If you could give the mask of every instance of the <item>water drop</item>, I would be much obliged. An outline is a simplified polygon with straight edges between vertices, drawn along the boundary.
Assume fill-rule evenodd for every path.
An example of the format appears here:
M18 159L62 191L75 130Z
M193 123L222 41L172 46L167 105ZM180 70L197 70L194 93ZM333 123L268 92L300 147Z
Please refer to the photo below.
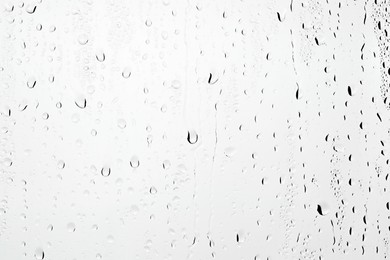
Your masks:
M122 129L126 128L127 124L125 120L123 119L118 119L117 124L117 126L121 129Z
M57 168L60 169L64 169L65 166L65 162L63 160L59 160L57 163Z
M324 203L317 204L317 210L318 214L321 214L319 215L324 216L328 214L329 212L329 205L327 203L323 202Z
M34 77L30 77L27 82L27 87L31 89L35 87L36 83L36 81Z
M130 166L133 168L138 168L140 164L138 157L134 156L130 159Z
M68 232L75 232L76 228L75 224L72 222L71 222L67 224L67 228Z
M96 59L100 62L104 62L105 60L105 53L101 51L100 51L96 53Z
M165 160L163 163L163 169L166 170L170 168L171 164L169 160Z
M43 249L41 248L37 248L35 251L34 255L37 260L43 260L45 255Z
M123 69L122 73L122 77L126 79L130 77L131 76L131 72L130 68L127 67Z
M111 170L110 167L106 167L106 166L102 168L101 171L101 175L105 177L107 177L111 174Z
M152 25L152 21L149 19L148 18L145 22L145 24L148 28L149 27Z
M198 135L195 131L191 130L192 131L188 131L187 137L187 141L191 144L195 144L198 140Z
M78 38L78 42L80 45L84 45L87 44L89 40L88 39L87 35L86 34L82 34L81 35L80 34Z
M28 4L30 5L27 5L26 10L27 13L31 14L35 13L36 9L36 5L32 4Z
M86 99L82 96L80 96L76 98L75 103L80 109L84 109L85 108L87 103Z

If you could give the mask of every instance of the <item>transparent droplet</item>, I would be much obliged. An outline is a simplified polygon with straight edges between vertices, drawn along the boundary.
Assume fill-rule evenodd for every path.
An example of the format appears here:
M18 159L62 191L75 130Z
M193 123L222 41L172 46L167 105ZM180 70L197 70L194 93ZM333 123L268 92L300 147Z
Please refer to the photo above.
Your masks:
M126 79L130 77L131 76L131 72L130 68L127 67L123 69L122 73L122 77Z
M329 204L325 202L320 202L322 203L317 204L317 209L316 209L318 214L322 216L324 216L328 214L330 209Z
M49 114L45 112L45 113L42 114L42 119L47 120L49 118Z
M26 6L26 12L30 14L31 14L35 13L36 9L36 5L32 4L30 4Z
M68 232L75 232L76 228L75 224L72 222L71 222L67 224L67 228Z
M80 34L78 38L78 42L80 45L84 45L87 44L89 40L88 39L87 35L86 34L82 34L81 35Z
M53 225L49 224L47 228L48 231L53 231Z
M113 236L112 235L108 235L110 236L107 236L107 242L111 244L115 242L115 240Z
M44 252L42 248L37 248L34 253L34 257L38 260L43 260L45 256Z
M92 129L91 131L91 135L94 136L98 135L97 134L97 130L96 129Z
M6 117L10 117L11 115L11 109L7 106L3 106L5 107L2 107L0 111L1 115L5 116Z
M6 3L4 6L5 11L10 12L12 12L14 9L14 5L13 5L10 3Z
M60 169L64 169L65 166L65 162L63 160L59 160L57 163L57 168Z
M100 62L104 62L105 60L105 53L101 51L98 51L96 54L96 59Z
M148 18L145 22L145 24L148 28L149 27L152 25L152 21L149 19Z
M149 189L149 193L152 194L156 194L157 193L157 189L154 187L152 187Z
M6 158L4 159L2 164L6 167L11 167L13 163L11 159L10 158Z
M84 109L85 108L87 103L86 98L82 97L84 96L80 96L75 99L75 103L80 109Z
M54 75L50 75L49 78L49 82L52 83L54 82L55 78L55 76Z
M168 169L169 169L171 165L170 161L166 160L163 162L163 169L167 170Z
M24 100L20 102L18 106L19 110L19 111L23 111L26 110L27 106L28 107L27 101L25 100Z
M136 205L132 205L130 208L130 213L133 215L137 215L139 212L139 207Z
M191 130L192 131L188 131L187 137L187 141L191 144L195 144L198 140L198 135L195 131Z
M101 171L101 175L105 177L108 177L111 173L111 168L106 166L102 168Z
M140 164L138 157L134 156L130 159L130 166L133 168L138 168Z
M118 119L117 124L117 126L121 129L122 129L126 128L127 124L125 120L123 119Z
M30 77L27 81L27 87L31 89L35 87L36 83L36 81L34 77Z
M172 80L171 86L173 89L177 89L181 88L181 82L178 80L174 80L173 82Z

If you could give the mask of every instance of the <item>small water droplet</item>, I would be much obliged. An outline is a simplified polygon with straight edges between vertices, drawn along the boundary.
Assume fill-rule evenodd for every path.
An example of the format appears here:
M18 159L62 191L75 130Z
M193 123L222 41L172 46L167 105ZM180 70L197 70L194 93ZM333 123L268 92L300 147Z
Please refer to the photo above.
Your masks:
M98 51L96 54L96 59L100 62L104 62L105 60L105 53L101 51Z
M27 82L27 87L31 89L35 87L36 83L36 81L34 77L30 77Z
M122 73L122 77L126 79L130 77L131 76L131 72L130 68L127 67L123 69Z
M170 168L171 164L169 160L165 160L163 163L163 169L167 170L168 169Z
M113 243L115 242L114 237L111 235L110 234L107 238L107 242L112 244Z
M88 39L87 35L86 34L82 34L81 35L80 34L78 38L78 42L80 45L84 45L87 44L89 40Z
M43 260L45 255L43 249L41 248L37 248L35 251L34 255L37 260Z
M105 177L107 177L111 174L111 170L110 167L105 166L105 168L104 166L101 170L101 175Z
M84 109L85 108L87 103L86 99L82 96L80 96L76 98L75 103L80 109Z
M121 129L122 129L126 128L127 124L125 120L123 119L118 119L117 124L117 126Z
M323 202L319 204L317 204L317 210L318 214L321 214L319 215L324 216L328 214L329 212L329 205L327 203Z
M59 160L57 163L58 170L59 169L64 169L65 165L65 162L63 160Z
M67 224L67 228L68 232L75 232L76 228L75 224L72 222L71 222Z
M35 13L36 9L36 5L32 4L28 4L30 5L27 5L26 10L27 13L31 14Z
M91 135L94 136L98 135L97 134L97 130L96 129L92 129L91 131Z
M151 195L152 194L156 194L157 193L157 189L155 187L151 187L149 191Z
M179 89L181 86L181 82L178 80L173 80L171 84L171 87L174 89Z
M191 130L192 131L188 131L187 137L187 141L191 144L195 144L198 140L198 135L195 131Z
M148 18L145 22L145 24L148 28L149 27L152 25L152 21L149 19Z
M140 164L138 157L134 156L130 159L130 166L133 168L138 168Z

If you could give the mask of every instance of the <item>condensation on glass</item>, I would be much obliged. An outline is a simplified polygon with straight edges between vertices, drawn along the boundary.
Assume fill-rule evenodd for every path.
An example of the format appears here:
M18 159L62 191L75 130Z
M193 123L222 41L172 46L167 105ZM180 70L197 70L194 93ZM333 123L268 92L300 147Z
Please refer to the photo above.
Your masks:
M310 259L385 259L389 257L390 223L389 165L390 121L390 58L389 54L390 2L385 0L352 1L270 0L0 0L0 260L30 259L47 260L122 259L195 260L216 259L241 260Z

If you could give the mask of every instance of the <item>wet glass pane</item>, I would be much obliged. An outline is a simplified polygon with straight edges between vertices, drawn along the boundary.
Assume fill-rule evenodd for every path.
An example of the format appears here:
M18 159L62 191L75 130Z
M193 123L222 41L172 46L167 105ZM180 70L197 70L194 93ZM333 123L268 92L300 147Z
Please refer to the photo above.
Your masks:
M389 52L390 4L388 0L356 1L296 0L0 0L0 259L75 260L103 259L138 260L226 259L231 260L319 259L385 259L389 257L390 223L389 163L390 125L390 61Z

